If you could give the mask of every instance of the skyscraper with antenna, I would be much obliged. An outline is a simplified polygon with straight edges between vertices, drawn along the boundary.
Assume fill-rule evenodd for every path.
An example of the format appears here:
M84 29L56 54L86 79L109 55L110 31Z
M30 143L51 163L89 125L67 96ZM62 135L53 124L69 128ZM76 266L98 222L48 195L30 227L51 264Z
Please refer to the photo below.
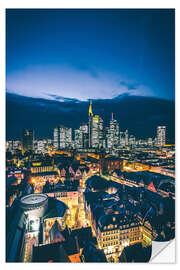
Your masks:
M89 148L92 148L92 135L93 121L93 117L92 106L92 102L90 99L89 110L89 122L88 126L89 140Z
M112 111L112 117L110 121L109 137L109 144L108 142L109 148L114 148L115 146L115 148L119 146L119 126L118 121L114 119L114 114Z

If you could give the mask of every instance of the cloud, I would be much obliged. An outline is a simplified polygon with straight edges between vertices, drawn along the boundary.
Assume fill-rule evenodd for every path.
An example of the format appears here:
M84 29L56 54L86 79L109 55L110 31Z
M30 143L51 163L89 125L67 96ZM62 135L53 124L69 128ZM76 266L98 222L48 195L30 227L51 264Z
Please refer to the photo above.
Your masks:
M83 64L75 68L63 65L51 65L27 66L25 69L10 73L7 76L7 83L6 87L9 92L31 97L42 98L56 100L63 102L63 98L85 101L89 99L110 99L123 94L127 93L130 95L136 95L149 96L153 94L149 88L145 86L123 78L118 74L110 72L99 70L98 71Z
M132 82L122 81L121 80L120 85L123 86L127 87L128 90L133 90L138 89L138 86L140 86L136 83L132 83L134 82L130 83Z
M48 93L50 94L47 93L47 94L49 97L61 102L79 102L79 100L74 98L67 98L65 97L52 94Z

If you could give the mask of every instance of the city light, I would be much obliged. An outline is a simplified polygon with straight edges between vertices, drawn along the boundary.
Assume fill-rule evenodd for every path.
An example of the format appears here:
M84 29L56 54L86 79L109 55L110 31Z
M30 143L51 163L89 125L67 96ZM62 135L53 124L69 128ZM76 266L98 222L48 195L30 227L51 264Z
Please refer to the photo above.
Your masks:
M175 109L174 94L175 78L174 73L175 9L84 9L10 9L6 8L6 100L5 185L6 197L5 201L6 213L6 262L25 262L42 263L49 262L74 263L87 262L91 263L152 262L154 243L168 243L174 239L176 234L175 215L176 196L175 153Z

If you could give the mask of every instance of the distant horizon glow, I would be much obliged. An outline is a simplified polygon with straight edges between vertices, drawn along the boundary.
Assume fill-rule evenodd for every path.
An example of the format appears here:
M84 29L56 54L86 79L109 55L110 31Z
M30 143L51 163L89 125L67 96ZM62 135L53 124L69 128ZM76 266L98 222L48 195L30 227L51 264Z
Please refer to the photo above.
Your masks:
M175 46L174 38L175 34L174 9L136 9L132 10L124 9L96 9L92 10L86 9L6 9L6 88L8 92L30 97L35 97L63 101L60 97L77 99L83 101L90 99L110 99L123 94L155 97L164 99L175 100L175 82L174 78L175 72L174 64Z
M108 72L99 72L95 71L92 75L92 71L80 70L75 69L65 66L55 66L34 66L29 67L22 71L16 71L9 74L7 82L7 92L23 95L28 97L41 98L49 99L58 101L63 102L63 98L76 99L82 101L86 101L90 99L111 99L123 94L143 96L154 96L153 91L147 87L143 85L139 85L135 82L121 78L119 75ZM13 88L15 84L16 88Z

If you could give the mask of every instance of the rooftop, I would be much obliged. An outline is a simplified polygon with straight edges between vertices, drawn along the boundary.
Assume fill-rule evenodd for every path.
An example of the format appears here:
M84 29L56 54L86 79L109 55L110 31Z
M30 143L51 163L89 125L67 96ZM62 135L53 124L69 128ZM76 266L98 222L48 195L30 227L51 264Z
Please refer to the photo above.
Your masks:
M21 198L20 202L22 207L26 205L28 206L29 204L29 206L34 205L34 206L38 205L42 203L42 204L48 200L48 196L44 194L31 194L26 196L25 196Z

